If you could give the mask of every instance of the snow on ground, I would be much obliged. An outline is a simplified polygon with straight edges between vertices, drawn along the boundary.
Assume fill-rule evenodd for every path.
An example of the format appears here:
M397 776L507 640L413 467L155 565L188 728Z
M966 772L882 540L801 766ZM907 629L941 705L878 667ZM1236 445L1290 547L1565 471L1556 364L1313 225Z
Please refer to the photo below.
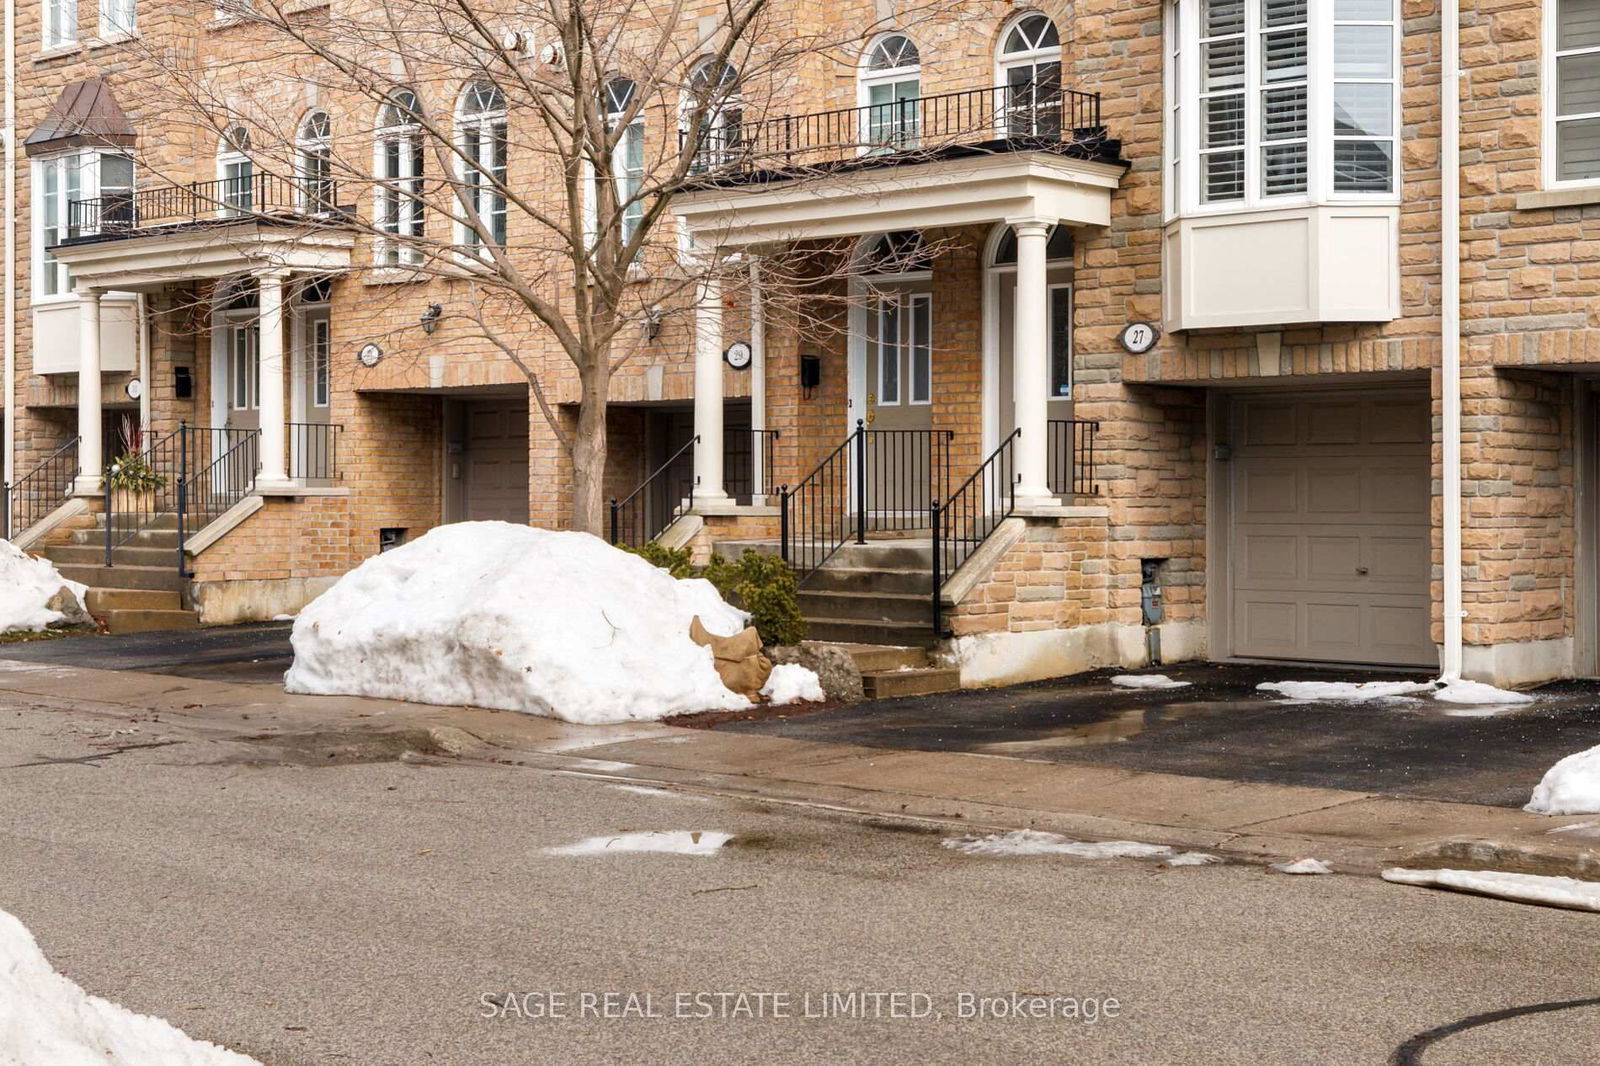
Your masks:
M1568 815L1600 813L1600 745L1565 757L1548 770L1534 790L1530 801L1524 808L1528 812L1551 815Z
M1480 682L1457 679L1449 682L1374 681L1361 683L1349 682L1299 681L1264 682L1257 686L1257 691L1276 692L1296 702L1324 702L1361 703L1381 700L1413 703L1416 697L1430 696L1440 702L1494 709L1451 710L1444 713L1464 717L1488 716L1534 700L1532 695L1499 689Z
M695 615L714 634L727 637L744 629L748 616L724 602L707 580L676 580L664 571L587 533L549 531L501 522L470 522L437 527L415 541L366 560L300 612L291 634L295 659L284 680L288 692L368 696L443 705L467 705L532 713L588 724L651 720L682 713L746 709L750 703L721 684L710 648L695 645L688 634Z
M1600 835L1600 823L1592 821L1583 821L1554 827L1546 831L1547 834L1554 834L1575 833L1581 836L1591 836Z
M1176 856L1172 847L1122 840L1098 842L1080 842L1052 833L1033 830L1017 830L1006 833L943 839L941 845L968 855L1005 857L1056 854L1088 859L1133 858L1169 859Z
M733 838L733 834L716 831L656 831L652 830L586 838L573 844L543 849L547 855L586 856L617 853L657 852L702 856L714 855Z
M826 697L818 675L807 667L793 663L776 665L760 692L773 706L785 705L801 701L822 702Z
M1130 688L1153 689L1170 689L1187 687L1192 683L1185 681L1179 681L1160 674L1138 674L1136 675L1120 675L1114 676L1109 680L1113 685Z
M1327 864L1315 858L1300 858L1294 860L1270 864L1269 869L1282 874L1301 875L1325 875L1334 872Z
M0 910L0 1064L7 1066L214 1066L262 1066L258 1061L207 1042L194 1040L164 1020L136 1013L86 992L68 978L55 972L25 926L11 914Z
M1191 851L1178 854L1162 860L1162 866L1175 867L1203 865L1220 863L1224 860L1219 856L1208 853Z
M76 599L79 610L83 609L86 586L64 579L49 560L29 555L6 540L0 539L0 633L15 631L39 631L65 620L65 613L47 606L65 586Z
M1381 681L1364 682L1285 681L1260 683L1257 687L1258 691L1276 692L1290 699L1301 701L1336 702L1364 702L1410 696L1430 692L1436 687L1433 682Z
M1388 868L1381 873L1384 880L1400 884L1449 889L1521 902L1533 903L1578 910L1600 912L1600 883L1569 878L1496 871L1471 871L1447 869L1427 870Z
M696 802L705 802L705 797L656 787L624 784L613 784L608 787L615 790L637 795L642 795L657 798L668 798Z

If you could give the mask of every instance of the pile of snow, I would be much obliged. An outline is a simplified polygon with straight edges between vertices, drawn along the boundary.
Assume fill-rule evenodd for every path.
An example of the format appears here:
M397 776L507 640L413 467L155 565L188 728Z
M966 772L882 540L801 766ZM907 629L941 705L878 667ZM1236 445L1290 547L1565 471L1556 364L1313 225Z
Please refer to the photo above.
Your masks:
M29 555L8 541L0 538L0 633L15 631L39 631L55 625L84 623L87 619L84 597L86 586L63 578L49 560Z
M1547 771L1533 792L1531 799L1524 809L1528 812L1551 815L1567 815L1600 813L1600 745L1563 758Z
M1315 858L1300 858L1294 860L1270 864L1269 869L1278 873L1294 875L1326 875L1334 872L1327 864Z
M194 1040L164 1020L139 1014L88 993L53 969L24 925L10 914L0 910L0 1063L22 1066L127 1066L131 1064L160 1064L164 1066L261 1066L259 1061L206 1042Z
M774 706L784 705L802 701L823 702L826 698L819 676L809 668L795 663L775 665L760 692Z
M1177 867L1216 864L1224 861L1221 857L1210 853L1192 851L1175 855L1162 861L1161 865L1169 867Z
M748 708L750 702L722 685L711 650L690 640L690 624L697 615L710 633L726 637L744 629L748 615L726 604L707 580L678 580L642 559L585 533L548 531L500 522L471 522L438 527L412 542L369 559L302 610L291 632L295 659L284 680L287 691L323 695L357 695L445 705L469 705L539 714L587 724L659 719L673 714Z
M543 849L547 855L588 856L613 853L660 852L701 856L714 855L733 838L733 834L716 831L657 831L651 830L587 838L573 844Z
M1155 689L1172 689L1190 686L1191 682L1175 680L1160 674L1141 674L1137 675L1121 675L1113 676L1110 680L1113 685L1130 688Z
M1171 859L1177 856L1172 847L1123 840L1096 842L1080 842L1052 833L1034 830L1017 830L1005 833L944 839L941 845L968 855L1005 857L1056 854L1088 859L1132 858L1153 859Z
M1384 880L1400 884L1449 889L1521 902L1533 903L1578 910L1600 912L1600 882L1586 881L1570 878L1497 871L1471 871L1448 869L1428 870L1389 868L1381 872Z
M1264 682L1257 686L1258 691L1275 692L1298 702L1325 702L1362 703L1377 700L1407 700L1414 697L1429 696L1439 701L1459 705L1491 705L1506 706L1532 702L1534 697L1526 694L1499 689L1480 682L1457 679L1449 682L1375 681L1361 683L1349 682L1303 681Z

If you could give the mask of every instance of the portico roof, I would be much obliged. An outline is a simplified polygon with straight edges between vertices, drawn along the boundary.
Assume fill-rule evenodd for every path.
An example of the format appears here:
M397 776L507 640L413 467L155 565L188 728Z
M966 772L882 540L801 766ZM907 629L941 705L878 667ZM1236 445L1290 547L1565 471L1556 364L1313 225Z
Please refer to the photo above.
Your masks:
M56 259L70 267L76 287L126 291L156 290L171 284L222 278L238 274L274 269L297 273L331 273L349 268L354 235L314 223L280 223L243 219L204 226L186 226L164 231L157 230L112 240L94 240L61 244L52 249Z
M1072 226L1104 226L1110 224L1112 195L1126 169L1125 165L1071 158L1049 150L1003 153L847 172L769 184L708 187L680 195L672 208L701 242L718 247L746 247L803 240L848 237L895 230L994 223L1009 219L1040 218Z

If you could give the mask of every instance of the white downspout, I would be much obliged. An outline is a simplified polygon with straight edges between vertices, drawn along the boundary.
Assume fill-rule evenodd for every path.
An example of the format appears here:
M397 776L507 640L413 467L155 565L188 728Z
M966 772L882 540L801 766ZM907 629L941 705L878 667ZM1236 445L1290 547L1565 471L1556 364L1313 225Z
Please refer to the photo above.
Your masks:
M141 387L139 399L139 422L141 433L147 437L151 431L150 329L148 297L146 293L140 291L136 296L136 324L135 334L137 349L137 373Z
M1459 0L1444 0L1441 39L1441 198L1442 464L1441 479L1443 560L1443 646L1441 660L1441 680L1452 681L1461 676L1463 648L1461 439L1462 435L1460 293L1460 95Z
M767 442L763 431L767 428L766 411L766 322L759 259L752 253L749 263L749 291L750 297L749 324L750 342L753 354L750 376L752 445L752 467L753 503L759 505L772 487L765 484L764 476Z
M3 364L4 369L3 404L0 419L4 424L3 456L0 460L0 478L9 483L15 479L16 404L16 140L16 92L15 0L5 0L4 21L4 173L3 240L4 279Z

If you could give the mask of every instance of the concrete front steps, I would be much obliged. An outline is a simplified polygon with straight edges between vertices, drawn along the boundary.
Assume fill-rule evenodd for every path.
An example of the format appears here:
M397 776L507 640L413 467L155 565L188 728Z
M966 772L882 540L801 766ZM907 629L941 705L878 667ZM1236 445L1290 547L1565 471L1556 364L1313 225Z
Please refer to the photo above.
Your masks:
M959 670L932 665L927 651L940 642L932 622L932 541L912 536L870 534L867 544L845 544L800 587L797 599L807 623L809 641L839 645L849 650L861 671L868 698L926 694L960 688ZM777 542L719 542L717 553L734 558L747 549L778 555Z
M113 566L105 566L105 532L103 518L96 516L92 525L72 530L67 541L42 546L36 550L53 562L64 577L90 586L85 600L90 613L105 624L110 633L129 633L198 628L198 616L183 605L184 582L178 571L178 546L175 516L155 516L150 525L113 550Z

